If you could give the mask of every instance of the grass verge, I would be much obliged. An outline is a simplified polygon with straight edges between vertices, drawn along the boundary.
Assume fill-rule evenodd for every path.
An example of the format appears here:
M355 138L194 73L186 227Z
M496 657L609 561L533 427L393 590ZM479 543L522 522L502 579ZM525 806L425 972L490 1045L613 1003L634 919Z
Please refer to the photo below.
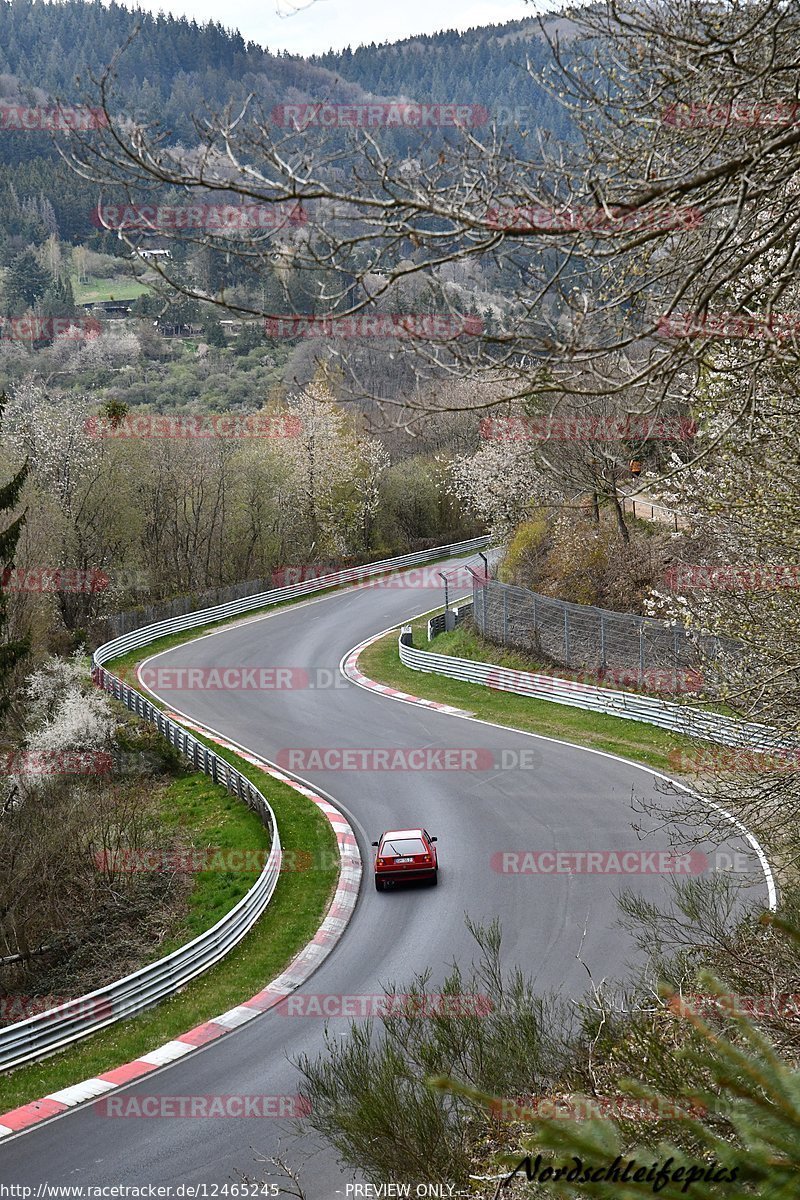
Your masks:
M186 770L161 795L160 817L165 833L174 836L193 849L219 851L269 851L271 837L257 814L206 775ZM153 961L173 951L211 927L236 905L254 884L257 875L253 872L214 870L192 872L192 886L187 898L187 911L181 925L161 944L148 961Z
M317 931L327 909L338 875L338 868L325 865L336 860L336 840L328 821L312 801L225 749L196 734L264 792L275 811L284 850L306 854L289 854L290 861L311 862L311 870L282 873L271 903L249 934L217 965L172 998L130 1020L103 1030L76 1046L40 1062L23 1066L0 1077L0 1112L16 1107L133 1059L254 995L276 977ZM183 802L190 805L198 798L187 792Z

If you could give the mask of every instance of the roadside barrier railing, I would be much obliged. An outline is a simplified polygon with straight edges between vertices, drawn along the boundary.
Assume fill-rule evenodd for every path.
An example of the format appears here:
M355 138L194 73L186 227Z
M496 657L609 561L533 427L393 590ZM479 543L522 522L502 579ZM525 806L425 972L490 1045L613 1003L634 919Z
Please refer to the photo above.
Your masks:
M647 723L683 735L724 745L765 752L800 748L800 744L789 746L779 732L766 725L746 722L717 713L703 710L690 703L680 704L657 697L607 688L543 674L506 668L498 665L431 652L413 646L410 626L405 626L399 638L399 656L404 665L414 670L439 674L450 678L599 713Z

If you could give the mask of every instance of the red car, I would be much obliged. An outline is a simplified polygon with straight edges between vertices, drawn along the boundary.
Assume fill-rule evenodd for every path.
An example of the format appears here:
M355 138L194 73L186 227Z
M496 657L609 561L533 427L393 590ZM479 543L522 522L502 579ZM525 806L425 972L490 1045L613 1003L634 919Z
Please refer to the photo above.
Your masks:
M437 837L432 837L422 828L386 831L378 842L371 843L377 850L374 867L376 889L382 891L389 882L402 880L427 879L435 886L438 881L438 860L435 845Z

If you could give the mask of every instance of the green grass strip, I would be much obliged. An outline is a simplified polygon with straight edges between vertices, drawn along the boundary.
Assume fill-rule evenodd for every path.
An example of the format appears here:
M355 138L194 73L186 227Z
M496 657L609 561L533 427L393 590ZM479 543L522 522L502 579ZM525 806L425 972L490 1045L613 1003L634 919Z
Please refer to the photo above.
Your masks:
M270 904L252 930L219 964L190 984L181 993L130 1020L109 1027L73 1047L40 1062L22 1066L0 1078L0 1112L19 1106L133 1059L253 996L275 978L316 933L332 896L339 870L325 865L336 861L337 841L328 820L311 800L201 735L194 734L249 779L267 796L276 816L284 850L311 854L311 869L282 873ZM307 860L303 854L288 855L301 863ZM231 796L232 803L244 807Z

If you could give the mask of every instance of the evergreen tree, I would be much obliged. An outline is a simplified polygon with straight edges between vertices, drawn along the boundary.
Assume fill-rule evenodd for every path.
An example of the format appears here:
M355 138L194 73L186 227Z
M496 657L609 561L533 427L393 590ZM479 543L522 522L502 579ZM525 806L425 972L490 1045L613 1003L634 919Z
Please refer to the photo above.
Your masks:
M26 639L11 639L8 630L7 595L6 586L13 570L16 547L26 515L24 511L0 531L0 719L4 716L9 706L13 677L16 666L28 653L29 645ZM12 513L17 504L28 473L27 460L7 483L0 485L0 525L2 525L4 514ZM7 400L3 392L0 396L0 421Z
M7 306L11 309L22 312L35 304L44 294L47 289L49 281L48 273L39 263L31 250L25 250L14 258L8 269L5 284Z
M75 303L71 281L67 278L53 280L47 288L40 302L40 310L45 317L69 317L75 314Z
M209 346L219 348L223 348L227 345L224 331L219 319L215 317L211 317L204 325L204 335Z

